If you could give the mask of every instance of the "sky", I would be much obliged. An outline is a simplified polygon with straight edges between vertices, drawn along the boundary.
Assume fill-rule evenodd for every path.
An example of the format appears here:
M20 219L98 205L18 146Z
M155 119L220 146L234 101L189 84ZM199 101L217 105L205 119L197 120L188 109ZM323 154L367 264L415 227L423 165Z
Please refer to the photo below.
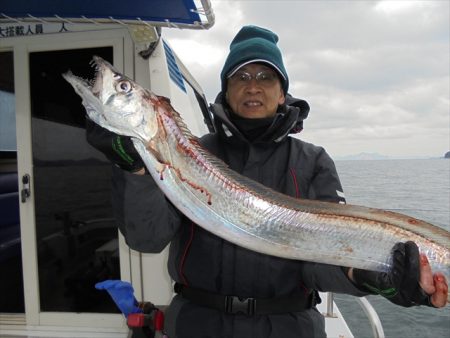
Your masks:
M363 153L377 153L393 157L440 157L450 150L450 0L426 0L420 1L400 0L370 1L318 0L262 1L210 0L215 14L215 23L209 30L163 29L163 35L202 87L208 100L213 101L220 88L220 72L228 53L231 40L243 25L257 25L274 31L279 37L279 46L282 51L290 82L289 92L295 97L304 99L310 104L311 110L303 130L297 137L325 148L330 155L337 157Z

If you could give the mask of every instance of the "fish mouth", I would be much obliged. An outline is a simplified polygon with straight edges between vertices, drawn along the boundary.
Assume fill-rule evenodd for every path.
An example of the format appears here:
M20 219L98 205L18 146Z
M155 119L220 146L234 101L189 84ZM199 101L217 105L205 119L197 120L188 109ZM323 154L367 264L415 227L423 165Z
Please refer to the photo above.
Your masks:
M91 67L95 68L95 73L93 79L87 79L76 75L70 70L63 74L62 75L75 89L77 93L83 97L83 94L86 95L89 93L93 94L97 98L99 98L102 88L103 75L102 68L103 63L101 58L94 56L90 63Z
M105 72L108 68L114 75L115 78L118 73L111 64L100 57L94 55L92 59L89 64L95 71L94 77L91 79L84 79L75 75L71 74L73 77L77 78L79 84L83 86L88 90L96 97L100 99L100 95L103 89L103 80Z
M90 63L91 67L95 68L95 73L94 78L89 81L88 84L90 90L91 90L92 94L98 98L100 97L100 95L102 88L103 75L102 68L102 64L100 60L97 56L94 56L91 62Z
M62 75L64 79L70 83L78 95L82 98L82 102L90 118L96 121L100 118L104 109L102 99L105 79L111 72L114 78L116 76L117 72L108 62L97 56L94 55L89 65L95 69L94 77L91 79L87 79L73 74L70 70ZM94 117L98 115L98 119Z
M111 71L116 78L118 73L110 63L106 61L102 58L98 56L94 55L90 63L91 67L95 68L95 73L94 78L88 81L88 85L93 95L99 98L103 88L103 78L106 70Z

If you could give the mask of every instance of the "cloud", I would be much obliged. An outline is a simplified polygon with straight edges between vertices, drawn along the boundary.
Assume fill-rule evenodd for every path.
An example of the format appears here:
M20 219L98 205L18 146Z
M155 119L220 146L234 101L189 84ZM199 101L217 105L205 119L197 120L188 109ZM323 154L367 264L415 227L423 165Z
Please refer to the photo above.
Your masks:
M380 1L374 6L375 10L383 12L389 15L395 15L402 14L406 12L410 12L413 10L422 10L428 7L436 5L432 3L428 3L424 1L415 1L393 0L383 0L385 1Z
M220 88L219 75L227 53L229 44L238 30L245 24L259 25L275 31L280 37L279 45L283 52L285 63L290 79L290 91L293 95L307 100L311 106L311 112L300 137L308 141L324 145L333 155L343 155L362 152L377 152L389 155L421 155L440 156L450 149L450 123L449 98L450 86L449 19L450 3L446 1L263 1L213 1L212 5L216 16L216 23L209 31L165 30L165 36L202 86L209 100L213 100Z

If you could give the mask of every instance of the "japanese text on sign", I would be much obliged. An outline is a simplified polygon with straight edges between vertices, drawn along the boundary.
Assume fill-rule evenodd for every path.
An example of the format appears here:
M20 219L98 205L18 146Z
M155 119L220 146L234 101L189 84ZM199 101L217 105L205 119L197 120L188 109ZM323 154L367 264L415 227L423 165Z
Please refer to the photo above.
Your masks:
M47 30L48 27L52 32L60 32L58 33L69 31L66 27L63 21L60 25L59 30L57 29L55 30L53 24L51 27L46 24L46 32L44 32L44 26L42 23L28 24L19 25L17 24L10 24L0 25L0 38L4 38L26 36L42 34L51 32Z

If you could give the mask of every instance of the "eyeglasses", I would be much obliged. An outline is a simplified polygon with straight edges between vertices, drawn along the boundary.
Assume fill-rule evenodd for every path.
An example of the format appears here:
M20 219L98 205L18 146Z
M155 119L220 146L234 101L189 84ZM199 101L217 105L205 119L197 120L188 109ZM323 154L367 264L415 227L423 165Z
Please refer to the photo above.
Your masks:
M255 74L254 75L244 71L238 71L229 78L230 81L236 84L242 85L250 83L252 79L255 79L258 84L265 86L270 86L274 84L278 79L278 77L275 72L263 70Z

